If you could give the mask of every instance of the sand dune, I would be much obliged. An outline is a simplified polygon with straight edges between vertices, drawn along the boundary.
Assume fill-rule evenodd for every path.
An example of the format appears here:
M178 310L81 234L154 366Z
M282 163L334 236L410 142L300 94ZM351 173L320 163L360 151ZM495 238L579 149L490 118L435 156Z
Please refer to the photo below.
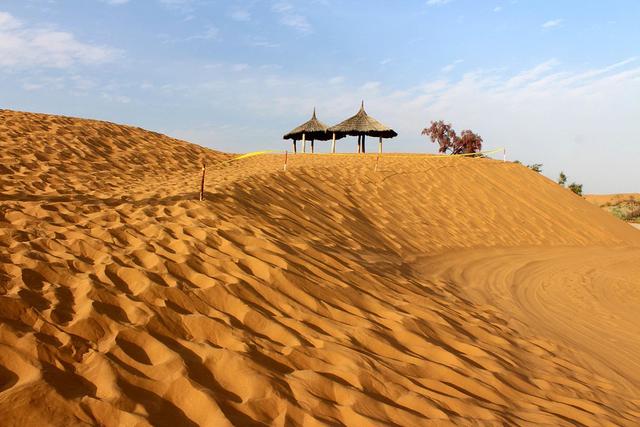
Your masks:
M624 201L631 200L640 200L640 194L636 193L621 193L617 194L593 194L585 195L586 200L601 207L607 205L614 205Z
M226 163L230 156L143 130L94 121L0 111L0 418L2 425L402 425L636 425L640 415L640 314L640 232L524 166L485 159L409 157L383 157L374 173L375 156L290 156L287 173L282 171L283 155L268 155ZM206 201L197 201L200 162L209 164Z
M635 228L640 228L640 194L636 193L624 193L620 194L594 195L586 195L585 199L591 203L601 208L615 216L627 222Z

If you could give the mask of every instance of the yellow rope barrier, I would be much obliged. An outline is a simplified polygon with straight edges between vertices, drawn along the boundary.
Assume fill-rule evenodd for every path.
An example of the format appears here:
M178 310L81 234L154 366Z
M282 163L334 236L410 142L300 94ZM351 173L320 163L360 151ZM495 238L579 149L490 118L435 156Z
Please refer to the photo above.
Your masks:
M492 154L504 151L504 148L498 148L493 150L477 152L478 153L450 154L428 154L424 153L408 154L380 154L381 157L389 158L390 157L413 157L442 158L472 156ZM270 154L284 154L285 150L264 150L243 154L226 161L225 163L261 155ZM305 153L311 156L361 156L364 154L350 153ZM377 156L379 153L367 153L363 156Z

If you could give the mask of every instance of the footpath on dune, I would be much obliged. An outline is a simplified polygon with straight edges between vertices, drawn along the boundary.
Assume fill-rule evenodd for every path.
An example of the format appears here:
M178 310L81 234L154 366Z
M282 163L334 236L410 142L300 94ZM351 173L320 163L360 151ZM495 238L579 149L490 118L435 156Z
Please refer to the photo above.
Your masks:
M8 425L488 425L635 425L640 414L638 327L640 232L543 177L519 165L484 159L409 157L383 157L374 172L375 156L290 156L287 173L282 171L283 156L270 155L229 162L230 156L136 128L79 119L0 111L0 417ZM207 162L206 201L198 201L199 165Z

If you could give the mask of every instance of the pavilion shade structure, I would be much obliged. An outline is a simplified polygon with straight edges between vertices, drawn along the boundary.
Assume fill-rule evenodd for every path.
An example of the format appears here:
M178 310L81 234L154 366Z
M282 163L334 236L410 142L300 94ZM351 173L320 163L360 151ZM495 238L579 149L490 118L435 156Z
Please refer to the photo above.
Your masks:
M328 127L317 119L315 109L314 109L312 117L309 121L297 127L283 136L283 139L291 139L295 141L302 140L304 135L306 140L317 140L326 141L332 139L332 134L327 132Z
M306 141L311 141L311 152L314 153L314 141L318 140L322 141L333 140L332 146L332 150L335 151L335 143L336 135L331 133L327 132L327 126L318 120L316 116L315 108L314 108L312 117L309 121L297 127L283 136L283 139L289 139L293 140L293 152L297 153L297 141L302 140L302 145L303 153L306 153Z
M396 137L397 133L392 129L384 125L367 114L364 109L363 104L357 114L346 120L332 127L328 128L328 134L336 133L337 137L352 136L361 136L363 135L372 137L391 138Z
M396 137L397 133L392 129L384 125L375 119L369 116L364 109L364 102L357 114L335 126L328 128L328 133L336 136L337 139L347 136L358 136L358 153L362 153L366 152L365 145L365 137L367 136L379 138L379 145L378 152L382 153L382 139Z

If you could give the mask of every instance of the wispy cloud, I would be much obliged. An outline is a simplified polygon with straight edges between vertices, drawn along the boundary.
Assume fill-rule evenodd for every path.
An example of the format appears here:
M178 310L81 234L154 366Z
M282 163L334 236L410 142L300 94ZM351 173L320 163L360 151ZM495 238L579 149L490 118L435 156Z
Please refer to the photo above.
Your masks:
M0 12L0 31L8 31L16 29L22 26L22 23L16 18L10 14L5 12Z
M251 14L248 10L244 9L237 9L232 11L229 15L233 20L240 22L247 22L251 20Z
M35 67L54 68L66 68L76 64L100 64L114 60L120 54L118 50L104 46L81 42L71 33L48 28L27 25L8 13L0 11L0 67L21 68Z
M454 0L429 0L425 3L429 6L438 6L447 4L452 2Z
M503 8L500 6L496 6L495 8L494 6L493 12L497 12L495 13L502 11Z
M281 47L279 43L272 42L263 38L259 37L250 37L246 39L249 46L265 48L274 48Z
M541 76L546 74L559 64L559 61L555 59L551 59L539 64L534 67L519 73L514 76L510 77L505 83L505 87L509 88L513 88L540 78Z
M248 69L249 69L249 65L245 63L240 63L236 64L233 64L231 68L233 71L238 72L244 71Z
M306 16L303 15L296 12L292 4L285 2L277 2L272 5L272 10L279 15L279 22L283 25L292 28L302 34L308 34L314 31Z
M128 3L129 3L130 0L101 0L110 5L122 5Z
M184 40L190 41L188 40L216 40L219 38L219 34L220 32L218 28L213 26L208 26L202 33L193 36L188 37Z
M194 0L159 0L159 3L168 9L176 11L184 15L186 15L185 20L190 20L194 18L195 5L196 1Z
M381 82L377 81L371 81L365 83L361 86L361 90L365 92L373 92L378 90L381 86Z
M543 23L541 26L543 29L547 29L559 27L563 24L563 19L552 19L554 20L549 20Z
M441 71L445 73L449 73L450 72L459 64L465 61L461 60L463 59L458 59L451 63L443 67L442 67Z
M109 93L102 93L101 96L103 99L109 102L123 104L128 104L132 101L130 97L122 95L116 95Z
M195 41L215 41L219 40L220 31L217 27L213 26L207 26L202 32L188 36L184 37L174 37L167 34L159 34L157 37L165 44L174 44Z

